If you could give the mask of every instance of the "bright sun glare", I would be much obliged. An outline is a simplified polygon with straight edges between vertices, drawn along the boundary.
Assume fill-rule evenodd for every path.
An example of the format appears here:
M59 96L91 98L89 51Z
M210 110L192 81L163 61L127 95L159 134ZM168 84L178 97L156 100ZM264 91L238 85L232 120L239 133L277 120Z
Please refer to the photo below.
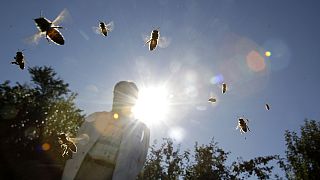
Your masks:
M159 123L160 121L164 121L167 115L169 107L168 94L166 88L162 87L146 87L139 90L139 95L138 100L135 106L132 110L136 118L140 120L145 123L148 126Z

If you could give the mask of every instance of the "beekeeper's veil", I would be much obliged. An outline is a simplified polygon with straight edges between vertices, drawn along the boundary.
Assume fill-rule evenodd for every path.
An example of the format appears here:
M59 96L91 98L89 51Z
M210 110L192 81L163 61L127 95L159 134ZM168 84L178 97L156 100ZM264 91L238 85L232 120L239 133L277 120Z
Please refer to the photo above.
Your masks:
M120 113L128 110L132 108L135 104L137 100L138 96L138 89L135 83L128 81L119 81L114 87L114 91L112 111Z

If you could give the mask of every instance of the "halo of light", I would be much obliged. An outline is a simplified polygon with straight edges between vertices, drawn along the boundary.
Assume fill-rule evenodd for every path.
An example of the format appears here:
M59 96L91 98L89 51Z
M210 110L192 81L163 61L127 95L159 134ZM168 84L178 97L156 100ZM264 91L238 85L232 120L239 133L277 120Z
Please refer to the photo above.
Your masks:
M258 52L253 50L254 51L249 52L246 58L247 64L250 69L256 72L258 72L264 70L266 66L264 59Z
M185 78L186 83L190 84L188 83L193 83L197 82L198 78L198 75L196 71L192 70L188 70L185 74L184 78L185 76Z
M164 87L146 87L139 90L139 94L138 99L136 105L133 107L132 111L135 117L146 124L148 126L159 123L160 121L164 121L169 109L169 96L166 88Z
M174 127L170 129L169 132L169 137L178 142L180 142L184 139L185 135L185 130L183 128L179 127Z
M113 116L114 119L118 119L119 117L118 113L114 113Z
M197 97L199 93L198 94L198 89L194 86L189 86L185 88L185 93L188 97L193 98Z
M266 51L265 54L266 57L270 57L272 55L270 51Z
M50 148L50 144L46 143L44 143L43 145L42 143L41 149L44 151L48 151Z
M223 82L224 78L223 80L223 75L221 74L217 74L219 75L214 76L210 79L210 83L214 84L218 84Z
M289 65L291 58L291 52L287 44L283 41L279 39L269 39L271 40L267 40L263 45L264 50L265 49L268 49L268 51L272 52L272 57L271 70L275 70L276 71L281 70L285 68Z

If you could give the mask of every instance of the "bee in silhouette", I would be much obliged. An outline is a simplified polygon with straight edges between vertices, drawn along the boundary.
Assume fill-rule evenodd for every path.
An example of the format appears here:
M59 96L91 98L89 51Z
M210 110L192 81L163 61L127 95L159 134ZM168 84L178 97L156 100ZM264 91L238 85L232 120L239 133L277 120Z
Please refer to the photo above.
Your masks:
M32 36L30 41L34 43L38 43L40 37L45 36L49 43L51 41L59 45L64 45L65 41L64 38L58 29L62 29L63 27L56 25L63 21L63 20L68 14L68 12L65 8L57 17L52 23L49 19L48 19L42 16L42 13L39 18L34 19L36 25L39 31L39 32Z
M208 100L208 102L213 103L217 102L216 101L216 99L212 97L211 96Z
M76 153L77 151L77 147L74 143L66 134L62 133L63 134L58 135L58 141L63 151L62 156L63 158L66 155L71 158L72 157L72 153Z
M224 82L222 85L222 93L224 94L227 90L227 86Z
M151 51L155 49L155 48L159 46L161 48L165 48L169 46L171 42L171 39L163 36L160 37L160 33L159 29L160 28L154 29L149 36L143 36L145 44L148 44L149 46L149 50Z
M243 117L239 118L238 119L238 124L236 128L236 129L240 128L240 133L242 134L248 132L246 131L250 131L250 130L248 126L248 122L249 123L248 119L247 119Z
M149 42L149 50L151 51L155 49L157 47L160 35L159 29L159 28L152 31L149 39L146 43L147 45Z
M269 104L265 104L265 106L266 110L270 110L270 108Z
M103 36L107 36L110 31L111 33L112 29L113 31L114 25L113 21L112 21L107 24L105 22L101 21L100 20L99 25L98 27L93 27L95 32L98 34L102 34Z
M11 62L11 64L15 64L19 66L21 70L22 68L22 71L25 67L25 63L24 56L22 52L24 50L16 52L16 56L14 58L15 60Z

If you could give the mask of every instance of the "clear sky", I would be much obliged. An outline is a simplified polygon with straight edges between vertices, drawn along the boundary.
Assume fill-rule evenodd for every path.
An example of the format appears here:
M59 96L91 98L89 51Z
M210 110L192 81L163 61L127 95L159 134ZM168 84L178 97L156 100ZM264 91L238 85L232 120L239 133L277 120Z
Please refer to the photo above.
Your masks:
M319 59L320 5L319 1L277 0L184 0L132 0L128 1L110 0L67 0L43 1L29 0L25 1L8 0L0 2L0 18L1 22L0 35L0 77L1 83L7 80L24 82L30 79L26 69L22 71L16 66L10 64L17 50L25 49L24 54L30 66L52 66L61 78L70 84L70 88L79 94L76 104L87 114L97 111L107 111L111 109L113 85L119 80L133 80L140 88L164 86L168 93L170 104L168 111L163 120L151 126L151 138L156 139L173 135L186 148L192 148L195 142L208 143L213 135L222 148L232 152L232 157L239 156L246 158L275 154L284 155L285 148L284 133L286 129L298 131L305 118L320 120L319 102L320 82ZM32 18L39 17L41 9L46 18L53 20L65 7L70 15L61 25L66 28L61 31L65 39L65 45L61 46L50 44L42 37L38 45L27 44L24 40L38 32ZM160 35L166 39L166 48L158 48L150 52L144 44L144 37L149 36L152 29L160 27ZM114 21L114 30L106 37L94 33L93 26L98 26L99 20ZM249 119L251 132L243 135L236 131L237 117L243 115ZM221 94L221 84L223 80L229 86L226 94ZM217 97L217 104L211 105L207 101L210 96ZM271 106L270 112L265 110L265 102ZM270 58L265 55L266 51L272 52Z

